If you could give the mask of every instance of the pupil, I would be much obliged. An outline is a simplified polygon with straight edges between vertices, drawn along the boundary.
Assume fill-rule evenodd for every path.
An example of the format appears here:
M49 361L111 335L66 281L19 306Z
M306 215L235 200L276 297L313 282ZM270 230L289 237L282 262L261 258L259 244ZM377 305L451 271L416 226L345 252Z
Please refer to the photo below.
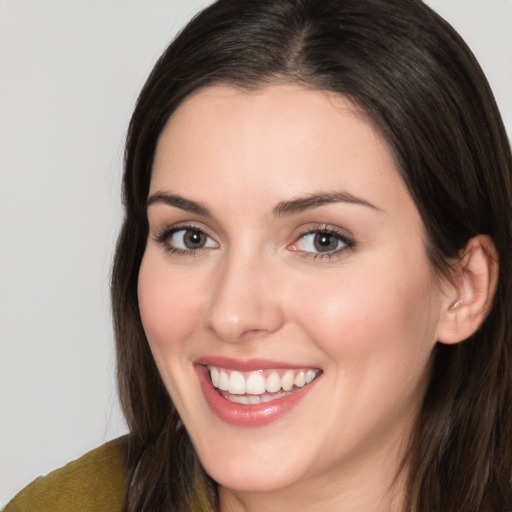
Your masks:
M205 242L205 234L200 231L190 230L186 232L184 239L184 243L186 247L190 249L194 249L199 248L203 246Z
M314 240L315 249L321 252L326 252L335 250L337 247L337 239L332 235L324 233L317 233Z

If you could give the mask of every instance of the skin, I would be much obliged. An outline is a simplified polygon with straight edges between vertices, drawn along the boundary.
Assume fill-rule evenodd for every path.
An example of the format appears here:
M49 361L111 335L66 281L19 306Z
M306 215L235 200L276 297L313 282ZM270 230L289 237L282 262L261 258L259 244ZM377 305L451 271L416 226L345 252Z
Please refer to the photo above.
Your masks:
M315 510L343 512L401 510L401 484L393 485L408 436L427 381L430 355L452 298L444 292L428 261L421 219L382 137L349 100L333 93L309 90L295 85L276 85L249 92L225 86L206 87L185 101L168 122L158 141L149 195L176 194L206 206L209 216L156 201L148 207L150 232L139 275L139 303L144 328L159 371L207 472L219 483L221 510L240 511ZM273 359L323 371L313 389L293 408L270 425L243 428L224 423L207 407L193 362L200 357L213 355L242 359ZM275 207L283 202L318 193L337 192L358 198L359 202L340 201L276 216ZM183 240L184 230L162 239L167 228L191 225L207 234L206 246L191 252L173 252ZM351 240L348 246L334 236L335 252L319 253L303 234L326 227Z

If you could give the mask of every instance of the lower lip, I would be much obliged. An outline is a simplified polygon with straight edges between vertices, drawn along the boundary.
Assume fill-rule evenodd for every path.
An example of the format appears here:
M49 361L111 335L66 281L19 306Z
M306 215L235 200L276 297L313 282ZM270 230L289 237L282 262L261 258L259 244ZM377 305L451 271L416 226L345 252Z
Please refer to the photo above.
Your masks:
M284 397L267 402L258 404L241 404L232 402L222 397L213 386L210 378L208 369L202 365L196 366L202 390L206 400L212 411L223 421L229 424L241 427L257 427L267 425L284 415L299 403L302 399L312 388L315 384L318 378L302 388Z

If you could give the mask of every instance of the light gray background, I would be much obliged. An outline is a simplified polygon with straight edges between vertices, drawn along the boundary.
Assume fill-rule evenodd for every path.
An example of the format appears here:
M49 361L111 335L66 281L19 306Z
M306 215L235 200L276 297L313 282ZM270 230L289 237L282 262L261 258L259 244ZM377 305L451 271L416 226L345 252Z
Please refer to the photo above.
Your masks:
M158 55L185 21L210 0L0 0L0 429L0 507L22 486L107 440L126 432L117 403L113 374L114 366L110 321L108 283L113 248L120 221L119 190L124 134L138 92ZM491 81L511 135L512 124L512 0L428 0L429 4L447 18L471 45Z

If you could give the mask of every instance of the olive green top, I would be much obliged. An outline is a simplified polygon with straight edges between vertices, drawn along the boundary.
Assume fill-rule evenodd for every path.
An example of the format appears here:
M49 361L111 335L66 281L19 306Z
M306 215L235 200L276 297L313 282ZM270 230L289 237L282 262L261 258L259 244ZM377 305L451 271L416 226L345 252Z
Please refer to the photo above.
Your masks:
M114 512L122 509L126 483L123 467L123 455L126 438L120 438L109 442L56 470L44 477L39 477L22 490L8 503L3 512Z

